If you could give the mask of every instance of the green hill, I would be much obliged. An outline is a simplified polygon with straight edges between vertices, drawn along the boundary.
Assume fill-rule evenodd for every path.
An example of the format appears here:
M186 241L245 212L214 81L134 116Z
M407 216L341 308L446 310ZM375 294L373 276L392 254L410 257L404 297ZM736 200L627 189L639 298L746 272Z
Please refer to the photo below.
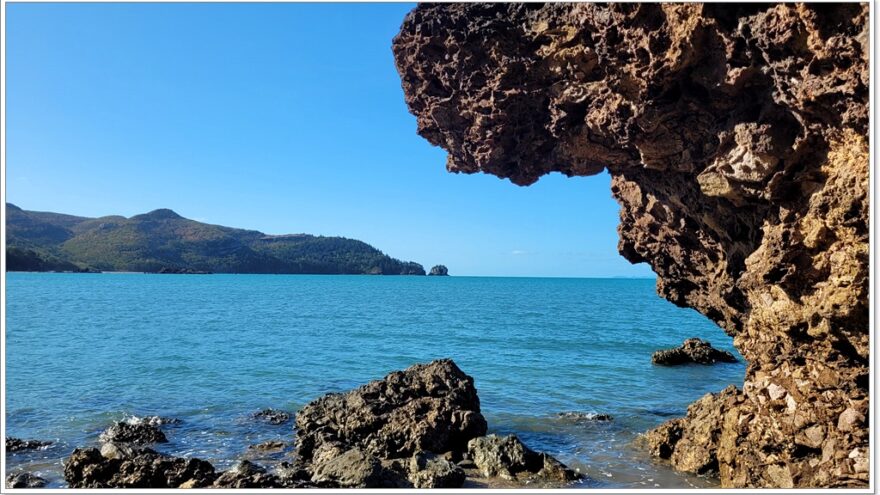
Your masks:
M303 234L273 236L256 231L207 224L184 218L169 209L161 209L128 218L117 216L90 218L44 212L27 211L6 203L7 249L7 271L82 271L86 270L155 272L164 271L199 271L219 273L357 274L425 275L421 264L394 259L362 241L340 237L328 237Z

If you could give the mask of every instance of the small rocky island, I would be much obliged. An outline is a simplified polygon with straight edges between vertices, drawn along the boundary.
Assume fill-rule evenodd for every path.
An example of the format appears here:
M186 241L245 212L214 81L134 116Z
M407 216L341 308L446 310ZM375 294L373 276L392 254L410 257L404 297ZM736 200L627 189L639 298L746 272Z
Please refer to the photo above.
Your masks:
M691 338L684 341L682 345L676 348L667 349L656 351L652 356L652 363L658 365L664 365L668 366L692 363L708 365L719 362L728 363L734 363L738 361L736 357L730 352L716 349L707 341L697 338Z
M76 448L65 462L64 476L70 488L360 488L556 487L569 486L584 478L549 455L531 450L515 436L487 435L487 423L480 411L480 403L472 378L459 369L453 361L444 359L398 371L344 394L330 393L308 404L296 414L295 456L292 462L283 462L271 470L242 459L228 471L218 472L213 465L200 459L176 457L159 453L147 446L167 440L160 427L174 420L154 417L114 424L100 436L101 447ZM254 419L285 422L288 417L268 408L254 415ZM15 482L25 484L29 479L29 473L15 473Z
M432 267L428 275L431 276L448 276L448 268L444 265L436 265Z

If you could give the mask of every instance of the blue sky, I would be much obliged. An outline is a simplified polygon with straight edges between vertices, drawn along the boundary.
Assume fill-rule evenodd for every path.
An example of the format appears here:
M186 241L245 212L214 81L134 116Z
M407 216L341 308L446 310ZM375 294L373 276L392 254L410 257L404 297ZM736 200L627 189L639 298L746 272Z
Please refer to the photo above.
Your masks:
M445 171L445 153L416 135L415 118L407 112L389 44L411 4L7 4L7 200L24 208L89 216L116 214L129 216L165 206L196 220L281 234L303 232L363 239L393 256L427 265L445 263L453 275L548 276L654 276L646 265L632 266L616 253L618 206L611 197L608 176L569 179L556 173L525 189L491 176L450 174Z

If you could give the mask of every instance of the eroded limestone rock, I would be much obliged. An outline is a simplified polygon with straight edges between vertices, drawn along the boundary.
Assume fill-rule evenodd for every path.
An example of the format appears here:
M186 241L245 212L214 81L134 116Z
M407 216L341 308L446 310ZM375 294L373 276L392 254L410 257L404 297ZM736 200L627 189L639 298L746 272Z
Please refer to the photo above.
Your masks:
M620 204L619 252L631 262L648 262L658 275L657 292L676 304L697 309L734 337L734 344L749 364L740 399L725 415L719 431L718 466L723 487L866 486L867 423L869 374L868 289L868 13L868 4L577 4L421 4L407 16L392 46L408 107L417 119L419 134L448 152L447 169L456 172L486 172L525 186L554 171L573 176L610 172L613 195Z

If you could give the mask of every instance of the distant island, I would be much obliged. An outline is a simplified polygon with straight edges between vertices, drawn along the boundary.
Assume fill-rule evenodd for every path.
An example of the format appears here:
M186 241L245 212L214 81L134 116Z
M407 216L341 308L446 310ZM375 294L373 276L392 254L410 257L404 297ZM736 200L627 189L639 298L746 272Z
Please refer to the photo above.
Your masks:
M64 271L73 272L126 271L156 273L228 273L426 275L422 264L397 260L362 241L340 237L328 237L305 234L268 235L261 232L207 224L184 218L170 209L161 209L128 218L117 216L90 218L47 212L27 211L7 202L6 207L7 249L6 253L7 271Z
M448 276L448 268L444 265L436 265L432 267L428 275L433 276Z

